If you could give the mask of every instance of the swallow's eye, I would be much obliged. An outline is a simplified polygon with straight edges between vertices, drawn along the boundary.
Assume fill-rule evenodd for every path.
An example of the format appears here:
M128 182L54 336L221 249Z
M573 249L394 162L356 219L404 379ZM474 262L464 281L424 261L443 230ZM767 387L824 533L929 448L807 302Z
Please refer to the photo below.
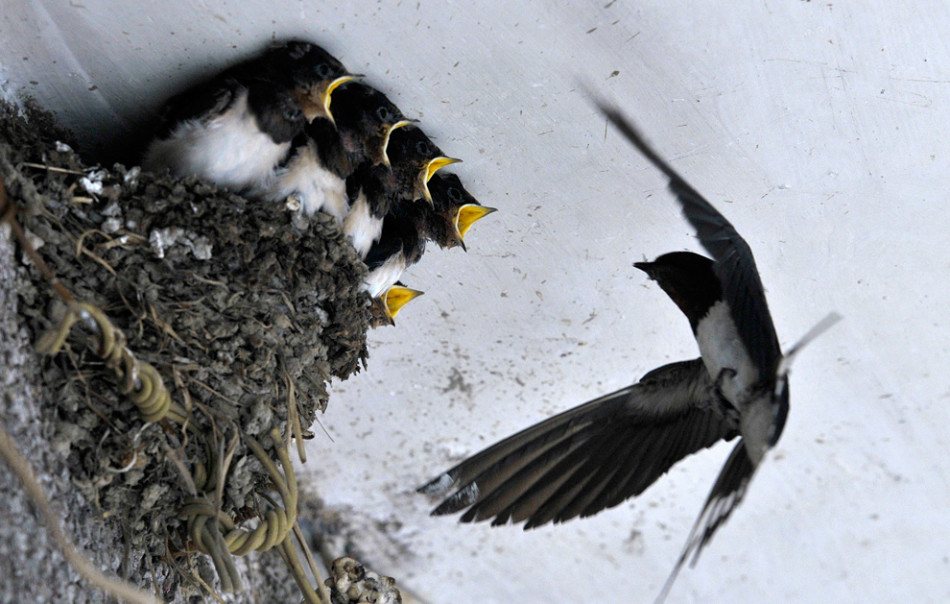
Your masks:
M289 106L284 109L284 117L287 121L291 121L291 122L300 120L302 117L302 113L299 107L293 106Z
M431 153L431 149L428 143L424 141L419 141L416 145L416 152L423 156L427 156Z
M386 106L382 106L377 109L376 114L378 118L382 122L388 122L392 121L393 116L390 110Z
M327 79L331 77L332 73L332 69L327 63L322 63L317 65L315 69L316 74L322 79Z
M460 191L456 188L450 187L447 192L448 196L453 202L457 202L461 200L462 196Z

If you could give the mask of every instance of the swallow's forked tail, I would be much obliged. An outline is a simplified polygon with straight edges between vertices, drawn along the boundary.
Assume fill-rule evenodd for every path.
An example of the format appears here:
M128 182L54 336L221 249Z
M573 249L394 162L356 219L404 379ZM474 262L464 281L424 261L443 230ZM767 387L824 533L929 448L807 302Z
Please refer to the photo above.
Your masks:
M779 366L778 375L783 376L787 375L790 371L792 363L799 352L808 344L821 335L839 321L843 319L841 315L833 311L827 315L807 332L792 346L785 353Z
M692 556L690 567L695 565L702 549L710 540L720 526L728 519L732 512L743 499L756 468L746 451L744 440L740 440L735 446L720 473L699 516L696 520L681 554L656 600L654 604L663 604L683 564Z

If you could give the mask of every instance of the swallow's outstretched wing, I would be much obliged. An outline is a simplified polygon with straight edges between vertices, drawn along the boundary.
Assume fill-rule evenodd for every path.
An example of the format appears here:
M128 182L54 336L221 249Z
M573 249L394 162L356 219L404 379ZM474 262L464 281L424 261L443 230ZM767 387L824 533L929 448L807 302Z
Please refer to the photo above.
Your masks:
M598 101L599 108L627 139L657 168L669 178L669 188L676 196L682 207L684 215L697 232L699 239L716 261L714 270L721 283L724 297L729 305L741 339L761 376L774 376L781 360L782 354L751 249L731 223L647 144L635 126L616 108Z
M641 493L681 458L721 441L734 438L738 433L734 418L724 415L711 398L712 382L701 359L670 364L648 373L640 382L567 411L516 434L467 459L419 489L423 493L441 495L454 491L432 513L436 515L449 514L468 508L461 520L465 522L493 519L492 525L525 522L525 529L551 522L558 523L579 516L589 516Z

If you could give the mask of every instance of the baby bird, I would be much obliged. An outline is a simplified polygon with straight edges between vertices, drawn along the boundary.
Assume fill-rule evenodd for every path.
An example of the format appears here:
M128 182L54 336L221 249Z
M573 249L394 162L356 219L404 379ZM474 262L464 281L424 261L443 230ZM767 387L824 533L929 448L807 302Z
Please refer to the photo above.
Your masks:
M396 106L382 93L362 83L351 82L335 90L333 101L333 120L319 119L305 126L303 132L295 138L288 158L265 184L252 192L252 196L276 202L292 195L297 199L303 212L309 214L322 210L336 217L341 225L349 208L346 181L363 162L388 167L387 147L392 131L410 123Z
M425 198L431 205L431 195L427 186L429 180L441 167L460 161L446 156L419 128L411 126L392 131L388 148L389 166L364 162L347 181L347 185L350 207L343 226L344 232L351 240L358 253L365 258L373 244L380 238L384 218L397 205Z
M395 326L395 318L398 313L406 304L424 293L418 290L411 289L397 282L381 295L373 299L370 306L370 326L374 328L386 325Z
M195 174L219 185L238 191L261 184L271 177L275 167L287 156L292 141L308 123L318 118L329 118L330 95L336 87L352 78L340 62L320 47L307 42L290 41L267 50L260 56L227 69L213 78L172 98L164 109L159 133L146 149L142 164L148 170L157 171L166 169L176 176Z
M433 201L433 211L437 217L429 221L430 229L427 238L434 241L443 249L459 247L465 250L464 235L474 223L498 209L480 205L476 199L463 187L458 176L454 174L441 172L431 178L428 185Z
M383 220L379 241L372 245L364 260L369 270L365 280L364 288L374 297L378 297L398 281L406 269L420 260L425 250L426 234L429 230L428 222L435 216L424 204L402 204L393 209Z

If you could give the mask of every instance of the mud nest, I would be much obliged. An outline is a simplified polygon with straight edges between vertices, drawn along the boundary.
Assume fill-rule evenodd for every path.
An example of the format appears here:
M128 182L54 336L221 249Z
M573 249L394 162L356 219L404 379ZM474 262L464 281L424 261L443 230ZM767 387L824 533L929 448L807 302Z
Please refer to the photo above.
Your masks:
M175 179L117 165L110 169L86 168L47 114L31 109L25 118L9 105L0 105L0 170L10 201L19 206L18 218L46 263L75 298L101 309L126 336L128 350L157 369L174 402L186 411L188 429L168 421L146 425L88 342L72 334L62 353L41 362L41 382L52 392L50 408L42 410L45 433L66 459L72 481L82 490L95 514L121 522L138 568L129 572L135 581L157 565L187 566L194 549L179 512L187 498L222 483L215 505L237 524L253 519L270 506L261 498L271 487L262 464L246 445L250 436L274 450L273 428L286 438L296 414L304 433L327 403L326 382L333 376L344 379L365 363L369 299L360 287L366 269L331 217L320 213L308 218L283 205L253 202L194 178ZM68 307L52 290L49 281L19 250L16 285L18 314L36 341L58 325Z

